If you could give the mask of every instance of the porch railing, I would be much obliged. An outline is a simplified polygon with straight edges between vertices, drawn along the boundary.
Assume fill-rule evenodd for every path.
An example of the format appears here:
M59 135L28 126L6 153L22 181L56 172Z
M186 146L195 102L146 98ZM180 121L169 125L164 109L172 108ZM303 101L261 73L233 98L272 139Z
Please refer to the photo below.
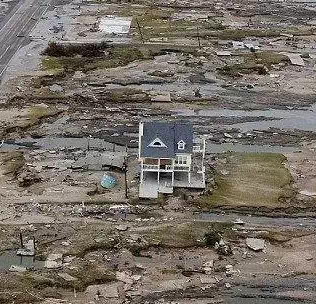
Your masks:
M157 170L160 168L158 167L160 166L156 165L143 164L142 168L145 170Z

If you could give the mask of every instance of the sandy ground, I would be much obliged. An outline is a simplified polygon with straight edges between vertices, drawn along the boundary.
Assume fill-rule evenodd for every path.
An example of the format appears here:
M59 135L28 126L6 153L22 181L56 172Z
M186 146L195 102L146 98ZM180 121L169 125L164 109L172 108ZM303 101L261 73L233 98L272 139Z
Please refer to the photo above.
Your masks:
M202 2L196 0L190 4L179 1L173 9L163 1L157 1L157 11L142 0L138 5L107 3L80 3L56 4L39 22L30 35L31 42L21 49L12 60L1 87L0 134L2 140L0 170L0 302L31 303L182 303L264 303L278 304L291 300L293 304L303 300L312 302L315 297L315 224L305 216L315 216L315 127L313 104L315 100L315 37L311 23L316 20L313 4L297 4L295 10L286 3L275 1L265 5L255 2L248 3ZM292 199L276 210L261 210L265 216L287 215L287 225L274 225L273 220L283 222L284 218L250 217L257 210L235 209L249 215L249 220L231 225L231 218L222 209L225 224L216 224L216 220L195 220L203 217L198 203L203 195L199 192L177 191L173 197L162 197L154 201L139 201L138 196L138 166L136 158L139 120L148 118L171 119L185 118L193 122L196 135L206 135L208 144L242 145L248 149L269 147L282 154L286 146L295 152L286 153L286 164L294 183L286 183L294 193ZM41 55L49 41L84 43L102 39L113 42L100 58L83 58L78 54L64 61ZM100 151L122 155L127 150L129 156L127 174L128 200L125 191L125 177L121 167L108 165L97 169L81 165L73 169L74 164L89 154ZM7 269L16 262L16 250L20 245L20 231L25 241L36 237L36 260L42 266L17 273ZM95 29L101 19L106 14L134 16L130 33L126 35L107 35ZM216 155L209 149L206 160L209 188L206 194L210 195L216 185L215 167L220 161L222 174L229 170L227 155ZM118 186L108 191L101 188L100 181L105 171L117 177ZM291 52L303 54L304 66L295 66L281 56L279 52ZM264 240L264 247L255 252L245 244L249 236ZM55 268L49 269L43 265L51 253L63 255ZM233 47L232 40L256 45L260 48L254 53L246 47ZM221 72L223 68L230 68L237 64L239 72L233 77ZM248 65L242 69L249 58L264 75L260 75ZM260 183L250 194L256 198L256 191L267 192ZM205 242L215 238L224 248ZM219 56L217 51L229 51L231 56ZM69 60L77 61L78 66L69 64ZM201 48L198 44L197 26L199 31ZM55 69L45 67L48 61L52 65ZM141 37L136 17L143 32ZM274 181L270 176L265 185ZM259 176L263 169L259 166L257 171Z

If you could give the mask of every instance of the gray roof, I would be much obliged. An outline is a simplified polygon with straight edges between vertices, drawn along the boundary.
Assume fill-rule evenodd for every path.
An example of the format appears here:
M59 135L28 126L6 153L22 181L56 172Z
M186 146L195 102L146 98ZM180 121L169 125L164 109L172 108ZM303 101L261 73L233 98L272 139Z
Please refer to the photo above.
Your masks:
M176 153L192 153L193 145L193 128L192 123L187 121L175 122L162 122L152 121L150 122L144 122L143 135L141 141L141 157L162 158L174 158ZM167 147L152 147L148 146L158 137ZM178 142L182 140L185 142L185 150L178 150Z

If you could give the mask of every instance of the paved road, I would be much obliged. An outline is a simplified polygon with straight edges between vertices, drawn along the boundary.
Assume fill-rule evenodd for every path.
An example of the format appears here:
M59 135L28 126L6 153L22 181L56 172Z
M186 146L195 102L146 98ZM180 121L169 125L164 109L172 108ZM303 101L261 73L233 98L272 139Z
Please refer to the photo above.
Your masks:
M304 218L301 217L297 218L292 217L287 218L283 217L271 217L250 215L250 216L239 214L230 213L222 214L217 214L209 212L202 213L196 213L193 217L195 220L200 221L228 222L235 222L238 218L245 223L245 226L253 226L251 225L270 227L295 228L301 228L305 229L316 230L316 222L315 218L308 217Z
M0 81L10 61L14 55L28 40L28 36L31 31L41 17L47 10L51 1L52 0L20 0L23 2L19 3L17 7L13 9L13 14L8 18L4 24L1 24L0 33Z

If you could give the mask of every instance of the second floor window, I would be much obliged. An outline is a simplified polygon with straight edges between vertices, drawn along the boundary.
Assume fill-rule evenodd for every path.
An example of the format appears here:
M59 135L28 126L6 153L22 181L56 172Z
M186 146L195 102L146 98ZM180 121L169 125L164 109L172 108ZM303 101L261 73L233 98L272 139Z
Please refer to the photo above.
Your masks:
M181 155L180 155L176 157L176 164L179 165L186 165L187 163L187 156Z
M185 148L185 143L182 139L181 141L179 141L177 145L178 145L178 150L184 150Z

